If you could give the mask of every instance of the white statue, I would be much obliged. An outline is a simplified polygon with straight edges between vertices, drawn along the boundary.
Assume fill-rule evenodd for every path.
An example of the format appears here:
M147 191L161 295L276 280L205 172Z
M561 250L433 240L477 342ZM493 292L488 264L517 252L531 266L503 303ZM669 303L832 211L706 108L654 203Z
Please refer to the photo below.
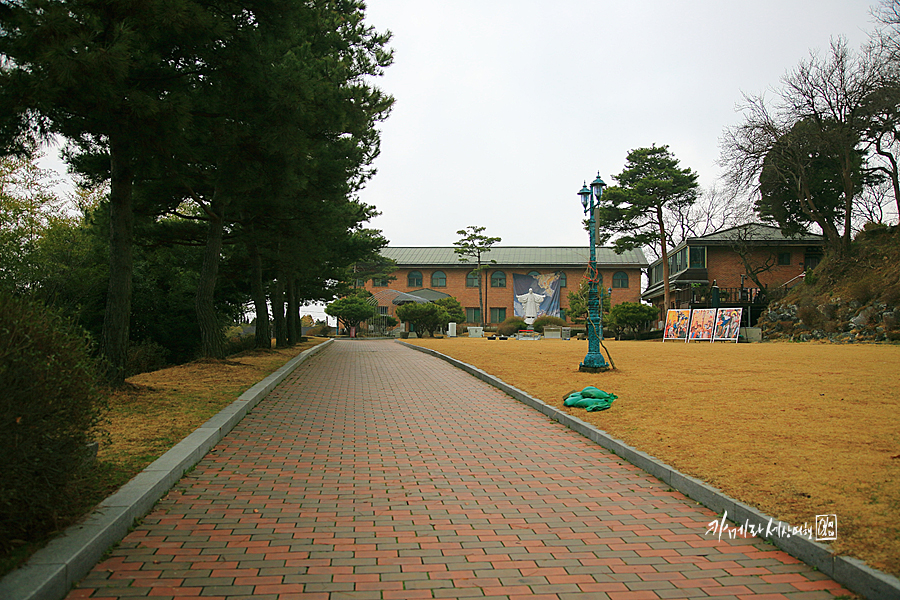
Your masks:
M521 295L517 295L516 298L522 305L525 313L524 318L526 324L531 325L537 317L538 309L541 304L544 300L545 296L533 292L533 288L529 288L528 293Z

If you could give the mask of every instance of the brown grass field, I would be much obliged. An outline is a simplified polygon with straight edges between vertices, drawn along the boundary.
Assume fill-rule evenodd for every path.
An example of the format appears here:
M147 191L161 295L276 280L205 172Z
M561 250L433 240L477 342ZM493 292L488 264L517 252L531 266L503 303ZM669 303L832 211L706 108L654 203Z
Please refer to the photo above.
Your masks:
M817 514L837 514L837 537L833 550L865 560L869 565L900 577L900 395L898 389L900 346L775 343L750 344L619 341L604 341L617 369L599 374L580 373L578 367L588 349L585 341L542 340L530 341L449 338L409 340L473 365L546 402L568 412L680 470L713 485L729 495L792 525L813 524ZM566 393L590 385L619 396L610 410L592 413L562 405Z
M246 352L232 356L225 360L202 360L130 377L125 387L111 392L109 398L110 407L109 420L105 427L109 434L99 450L98 456L99 462L110 464L130 478L152 462L255 384L282 366L289 360L303 351L325 341L325 338L311 338L290 348Z

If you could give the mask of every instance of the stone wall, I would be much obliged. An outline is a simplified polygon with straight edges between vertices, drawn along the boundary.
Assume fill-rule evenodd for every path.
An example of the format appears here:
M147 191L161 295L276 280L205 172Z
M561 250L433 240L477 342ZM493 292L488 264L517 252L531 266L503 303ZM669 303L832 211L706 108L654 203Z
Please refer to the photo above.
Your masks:
M784 304L774 303L761 315L758 326L762 329L764 339L778 339L794 341L809 341L818 340L842 343L900 341L900 306L893 306L880 302L872 302L865 304L855 300L845 301L837 297L826 303L815 306L811 305Z

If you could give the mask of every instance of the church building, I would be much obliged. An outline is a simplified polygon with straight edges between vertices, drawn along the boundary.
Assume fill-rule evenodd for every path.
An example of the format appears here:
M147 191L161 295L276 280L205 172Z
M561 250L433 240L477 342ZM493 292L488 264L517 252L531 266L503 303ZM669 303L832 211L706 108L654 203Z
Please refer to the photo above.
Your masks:
M482 274L486 299L483 323L493 326L516 314L517 295L527 294L530 287L537 294L547 297L555 295L558 303L551 309L565 320L568 307L568 293L577 291L582 279L589 275L590 247L565 247L497 246L482 255L482 263L489 266ZM480 309L478 276L472 271L478 266L473 262L462 262L452 247L444 247L388 247L381 250L382 255L395 261L397 265L393 281L373 280L365 282L365 288L374 294L381 314L393 316L397 303L403 301L402 293L430 300L451 296L458 300L466 312L466 325L482 324ZM640 249L618 254L611 248L598 247L596 251L597 277L604 290L612 289L611 300L613 305L623 302L639 302L641 295L641 270L647 268L648 262ZM548 298L542 306L551 306ZM524 289L516 290L517 281Z

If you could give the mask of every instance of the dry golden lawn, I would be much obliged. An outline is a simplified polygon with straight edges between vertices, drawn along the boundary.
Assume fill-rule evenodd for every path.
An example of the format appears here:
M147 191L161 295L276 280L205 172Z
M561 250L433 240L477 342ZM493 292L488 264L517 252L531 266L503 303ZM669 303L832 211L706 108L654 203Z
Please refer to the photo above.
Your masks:
M587 342L554 340L528 341L450 338L409 340L480 368L554 406L572 414L689 475L708 482L729 495L791 525L814 524L816 514L837 514L838 540L831 545L835 551L862 559L874 567L900 577L900 401L898 397L899 345L759 344L605 341L617 369L601 374L580 373L577 368L587 351ZM592 385L619 396L610 410L594 413L562 406L566 393Z
M255 384L282 366L289 360L301 352L325 341L325 337L310 339L291 348L249 351L221 360L202 360L131 377L124 388L111 392L109 399L110 406L109 421L105 428L110 433L98 452L99 462L108 464L128 478L136 474Z

